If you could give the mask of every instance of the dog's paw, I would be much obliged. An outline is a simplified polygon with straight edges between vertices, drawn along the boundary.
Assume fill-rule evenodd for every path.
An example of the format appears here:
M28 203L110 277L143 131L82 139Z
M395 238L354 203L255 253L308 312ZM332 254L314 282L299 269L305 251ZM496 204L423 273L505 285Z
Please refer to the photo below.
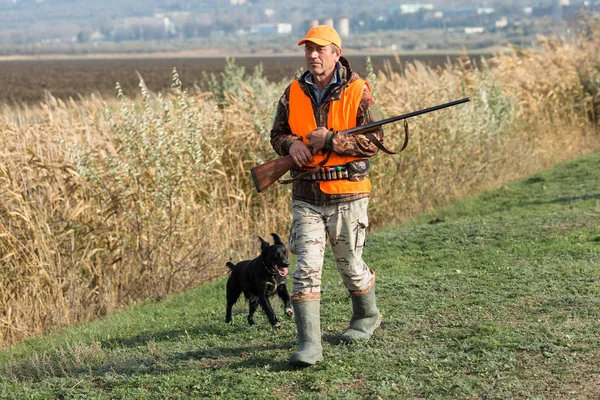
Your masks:
M294 313L292 308L286 308L285 310L285 314L289 317L291 317L295 314Z

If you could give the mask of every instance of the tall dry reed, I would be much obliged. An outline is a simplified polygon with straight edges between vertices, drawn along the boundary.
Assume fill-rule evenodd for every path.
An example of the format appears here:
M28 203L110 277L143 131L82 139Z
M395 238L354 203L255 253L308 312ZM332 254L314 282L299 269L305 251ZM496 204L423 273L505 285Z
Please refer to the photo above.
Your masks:
M174 71L172 92L165 96L151 94L140 80L140 95L119 93L119 99L103 101L94 97L64 103L50 96L40 107L4 107L0 113L0 236L0 345L5 346L54 328L88 321L144 298L160 298L225 274L224 262L256 255L257 236L277 232L286 237L290 216L290 186L276 185L257 196L248 173L251 167L274 157L269 141L269 132L277 101L286 84L268 83L259 70L249 75L231 60L221 76L204 76L211 93L186 93ZM467 96L472 102L410 120L411 146L398 156L379 155L373 161L374 190L371 203L372 227L404 220L432 208L533 173L552 164L600 148L597 126L600 99L600 60L598 24L587 22L578 41L542 40L539 48L500 54L477 67L466 61L436 69L417 63L391 65L369 78L386 117ZM402 137L400 125L386 127L386 145L398 148Z

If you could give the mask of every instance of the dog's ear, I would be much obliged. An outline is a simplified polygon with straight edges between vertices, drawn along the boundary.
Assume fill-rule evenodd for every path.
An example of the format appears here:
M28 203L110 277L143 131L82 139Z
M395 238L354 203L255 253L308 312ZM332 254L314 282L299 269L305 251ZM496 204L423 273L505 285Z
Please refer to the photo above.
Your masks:
M259 240L260 238L261 244L261 249L263 250L271 245L262 238L263 237L258 236Z
M284 244L280 237L275 233L271 233L272 237L273 236L275 243L276 244L278 244L283 245Z

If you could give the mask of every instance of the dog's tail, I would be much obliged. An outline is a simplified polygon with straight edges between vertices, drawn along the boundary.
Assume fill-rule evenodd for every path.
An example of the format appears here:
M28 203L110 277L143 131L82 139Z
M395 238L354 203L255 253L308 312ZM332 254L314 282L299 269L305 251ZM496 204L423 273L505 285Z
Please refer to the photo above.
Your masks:
M234 266L235 268L235 264L233 264L233 263L228 261L227 263L226 261L226 266L231 270L233 270Z

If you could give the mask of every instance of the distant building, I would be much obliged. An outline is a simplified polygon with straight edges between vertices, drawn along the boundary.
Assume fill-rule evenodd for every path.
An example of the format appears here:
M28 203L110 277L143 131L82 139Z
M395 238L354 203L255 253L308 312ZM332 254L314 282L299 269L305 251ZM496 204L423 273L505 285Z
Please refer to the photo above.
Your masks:
M496 11L495 10L494 8L478 8L477 12L479 15L483 15L483 14L487 15L492 14Z
M136 17L124 18L122 23L117 29L122 29L126 31L134 31L138 32L151 31L167 33L171 32L174 28L170 19L164 16L159 15L154 17Z
M508 26L508 20L506 17L502 17L501 19L496 21L495 23L495 27L499 29L506 28L504 27Z
M388 7L388 12L391 14L399 10L401 14L411 14L416 13L422 10L426 10L430 11L434 9L434 5L427 3L418 3L416 4L393 4Z
M348 37L350 34L350 19L347 17L341 17L336 21L332 18L328 18L321 21L317 19L307 20L297 28L302 31L302 34L304 34L306 30L319 25L325 25L330 26L335 28L340 36L341 37Z
M292 24L288 23L281 23L277 24L277 33L280 34L288 34L292 33Z
M97 30L91 33L89 40L90 38L90 41L101 41L105 40L105 35L104 35L99 31Z
M195 18L197 14L192 15L192 13L190 12L171 12L167 14L162 13L158 14L155 14L155 17L168 17L172 24L178 25L182 25L193 18Z
M486 30L482 27L465 27L464 29L464 33L467 34L480 34L484 32Z
M275 24L261 24L255 25L252 29L252 33L267 34L288 34L292 33L292 25L288 23L279 23Z
M350 22L349 18L344 17L339 19L338 22L337 26L337 30L341 38L349 37L350 33Z

